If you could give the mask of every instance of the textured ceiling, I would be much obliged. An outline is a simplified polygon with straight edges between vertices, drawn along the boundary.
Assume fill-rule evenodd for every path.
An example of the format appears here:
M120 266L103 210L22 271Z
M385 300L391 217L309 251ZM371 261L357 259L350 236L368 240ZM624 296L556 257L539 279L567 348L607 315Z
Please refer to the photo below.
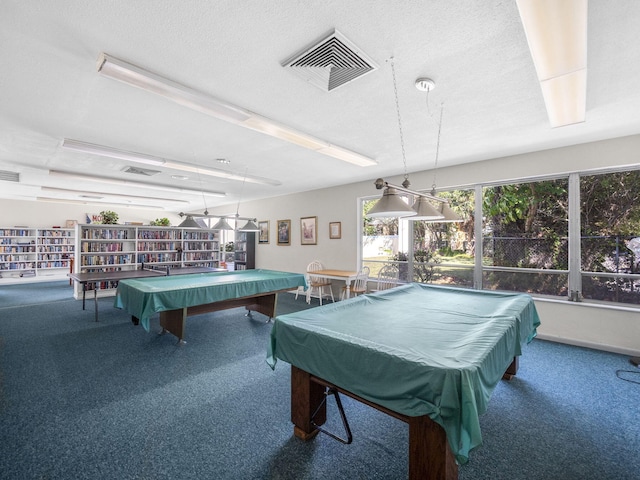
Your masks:
M640 133L640 48L637 41L640 5L637 0L591 0L589 4L587 112L585 123L551 130L515 1L407 0L400 2L361 0L339 1L247 0L206 2L201 0L65 0L49 1L1 0L0 13L0 169L20 173L20 183L0 180L0 198L78 198L78 194L40 187L171 198L170 202L147 199L136 203L161 205L172 211L202 210L205 202L200 195L63 180L48 174L51 169L199 190L225 191L226 198L206 198L208 207L308 190L404 173L390 59L394 59L408 173L434 166L439 106L444 105L439 167ZM98 74L95 63L102 51L188 86L376 160L376 166L359 167L205 115ZM380 68L328 93L310 84L280 64L330 33L336 29L376 63ZM64 137L157 156L179 162L277 180L281 186L246 183L190 173L185 181L171 178L183 172L152 166L161 172L148 178L123 172L126 167L143 165L61 149ZM429 96L413 87L418 77L431 77L437 84ZM215 161L225 157L229 165Z

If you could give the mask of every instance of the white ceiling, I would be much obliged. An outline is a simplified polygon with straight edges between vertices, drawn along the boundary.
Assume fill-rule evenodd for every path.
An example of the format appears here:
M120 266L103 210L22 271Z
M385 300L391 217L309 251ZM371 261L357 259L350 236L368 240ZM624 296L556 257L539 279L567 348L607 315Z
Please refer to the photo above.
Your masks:
M367 180L404 173L390 59L394 59L408 173L434 167L437 133L436 119L440 104L444 104L439 167L640 133L640 49L637 32L640 16L640 0L591 0L589 4L587 113L585 123L551 130L515 0L406 0L399 2L376 0L247 0L225 1L183 0L1 0L0 11L0 169L20 173L20 183L0 181L0 198L79 198L77 193L41 190L41 186L95 192L171 198L183 202L140 200L134 204L162 205L170 211L198 211L208 207ZM101 51L175 81L377 160L376 166L359 167L182 107L161 97L99 75L95 64ZM322 91L280 65L289 58L331 32L335 28L378 64L379 69L330 92ZM67 138L157 156L174 161L278 180L279 187L191 174L187 180L174 180L171 175L185 173L154 166L162 172L149 178L121 172L125 167L142 165L61 149L62 139ZM63 180L48 174L49 169L192 189L226 191L225 199L136 187ZM415 79L427 76L437 83L429 98L414 87ZM216 162L220 157L231 161L226 165Z

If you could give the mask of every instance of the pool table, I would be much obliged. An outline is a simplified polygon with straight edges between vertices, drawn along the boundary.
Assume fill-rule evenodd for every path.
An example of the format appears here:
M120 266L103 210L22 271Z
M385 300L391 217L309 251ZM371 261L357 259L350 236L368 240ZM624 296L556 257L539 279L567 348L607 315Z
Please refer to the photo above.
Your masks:
M277 293L296 289L300 286L306 286L305 276L301 274L261 269L247 270L185 275L175 275L123 280L119 282L116 292L115 307L125 310L132 315L133 323L140 323L149 332L149 318L159 312L162 331L171 333L184 343L187 316L244 306L249 312L256 311L271 318L276 316Z
M515 376L522 346L534 339L540 321L532 298L526 294L494 292L418 284L409 284L336 303L277 317L274 322L267 353L267 362L274 369L278 359L291 364L291 417L296 437L307 441L316 435L326 420L325 393L343 393L404 421L409 424L409 478L413 480L452 480L457 478L457 465L468 461L470 451L482 444L479 415L485 412L492 392L501 378Z

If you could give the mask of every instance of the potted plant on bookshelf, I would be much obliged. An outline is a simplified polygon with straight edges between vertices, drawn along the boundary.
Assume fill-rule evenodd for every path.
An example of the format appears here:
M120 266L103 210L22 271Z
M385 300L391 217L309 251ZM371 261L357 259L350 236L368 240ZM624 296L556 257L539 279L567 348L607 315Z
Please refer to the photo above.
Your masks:
M101 210L100 215L102 218L102 224L117 224L118 222L118 214L112 211L102 211Z
M170 221L168 218L164 217L162 218L158 218L153 221L150 222L150 225L153 226L170 226Z

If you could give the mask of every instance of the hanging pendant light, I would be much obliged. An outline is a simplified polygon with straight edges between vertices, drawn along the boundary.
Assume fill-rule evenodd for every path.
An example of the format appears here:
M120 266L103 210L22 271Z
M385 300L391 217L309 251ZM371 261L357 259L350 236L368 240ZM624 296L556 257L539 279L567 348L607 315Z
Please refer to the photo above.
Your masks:
M228 223L224 217L223 217L219 219L219 221L212 227L210 228L213 230L233 230L233 229Z
M374 206L367 214L367 216L375 218L386 217L400 217L416 215L416 211L411 208L402 198L398 193L396 189L392 187L386 187L383 193L383 195Z
M248 220L246 224L242 227L238 229L238 231L245 232L258 232L260 231L259 227L255 224L253 220Z
M439 207L440 212L444 218L436 221L443 223L448 223L463 222L463 219L450 207L448 203L442 203Z
M186 219L181 222L178 226L178 227L183 228L200 228L200 226L191 215L187 215Z
M408 220L413 221L442 221L445 217L442 212L432 205L430 201L424 196L419 196L413 206L413 210L416 211L416 215L407 218Z

